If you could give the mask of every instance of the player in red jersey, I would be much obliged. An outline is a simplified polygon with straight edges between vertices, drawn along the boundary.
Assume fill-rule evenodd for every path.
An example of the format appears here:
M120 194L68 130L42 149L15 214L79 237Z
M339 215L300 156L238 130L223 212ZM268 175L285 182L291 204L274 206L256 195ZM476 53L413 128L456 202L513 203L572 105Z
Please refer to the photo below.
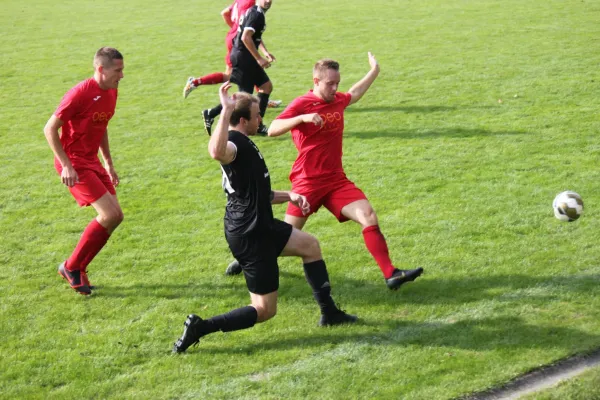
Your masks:
M305 215L296 207L291 205L287 208L285 221L299 229L303 228L309 215L315 212L322 206L326 207L341 223L351 219L361 225L364 240L367 248L378 264L390 289L396 290L405 282L412 281L422 274L423 269L401 270L395 268L390 259L387 243L379 227L377 216L364 193L346 177L342 164L342 143L344 124L344 111L346 107L359 101L377 77L380 69L375 57L369 52L370 71L346 93L338 92L340 79L339 64L335 61L327 59L317 62L313 70L313 78L314 88L306 94L295 99L271 124L268 131L269 136L279 136L291 130L293 141L298 150L298 155L291 172L292 191L304 195L311 206L310 214Z
M201 85L207 85L220 84L229 80L233 67L230 58L231 51L233 46L233 42L238 32L239 23L249 8L256 4L256 0L235 0L233 3L220 12L224 21L230 28L225 39L225 43L227 50L225 58L226 69L225 72L215 72L197 78L189 77L183 89L183 95L186 99L192 91ZM277 107L282 104L281 100L269 100L268 107Z
M55 167L63 182L68 188L80 207L92 205L98 214L85 229L71 256L57 267L59 274L68 281L71 287L80 294L89 295L92 289L87 276L87 266L104 246L112 233L123 220L123 213L116 196L115 186L119 184L119 178L114 168L110 152L107 126L115 112L119 82L123 77L124 62L122 54L114 48L102 47L96 53L94 59L94 76L78 84L66 93L58 107L45 126L44 131L47 140L55 156ZM104 168L97 157L99 149L104 162Z

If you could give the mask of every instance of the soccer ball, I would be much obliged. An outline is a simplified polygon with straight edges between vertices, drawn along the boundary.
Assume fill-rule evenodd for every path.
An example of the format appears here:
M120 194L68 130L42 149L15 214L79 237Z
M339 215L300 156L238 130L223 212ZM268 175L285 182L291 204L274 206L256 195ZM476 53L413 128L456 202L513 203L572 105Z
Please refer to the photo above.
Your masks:
M580 195L572 191L565 191L558 194L553 201L553 208L555 217L560 220L570 222L577 220L583 212L584 207L584 203Z

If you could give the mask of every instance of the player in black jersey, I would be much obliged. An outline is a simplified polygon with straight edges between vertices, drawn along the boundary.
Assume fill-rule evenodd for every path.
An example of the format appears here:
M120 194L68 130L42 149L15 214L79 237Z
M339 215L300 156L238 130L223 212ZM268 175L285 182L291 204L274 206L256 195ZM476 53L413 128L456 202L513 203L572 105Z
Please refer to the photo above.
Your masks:
M250 294L252 304L206 320L192 314L187 317L183 334L173 347L173 352L180 353L199 341L201 337L220 330L226 332L250 328L256 323L267 321L276 315L279 280L279 271L277 260L278 256L297 256L302 258L306 279L312 288L314 297L321 310L320 326L327 326L355 322L357 317L345 313L336 306L332 298L328 274L317 238L273 217L271 204L291 202L308 213L309 207L305 197L292 192L271 190L270 176L261 152L248 136L255 134L261 121L258 98L246 93L237 93L229 98L227 92L231 85L227 81L220 89L219 95L223 106L222 115L209 142L209 152L212 158L220 162L223 174L223 187L227 195L227 202L224 220L225 236L232 253L241 264ZM225 121L229 121L229 132Z
M269 96L273 89L273 85L265 71L271 64L276 59L267 49L262 39L262 35L266 28L265 13L271 6L273 0L257 0L257 4L249 9L241 19L238 28L238 33L234 41L230 57L233 68L231 74L230 81L237 84L240 92L253 93L254 87L258 88L259 108L261 117L264 117L269 101ZM213 108L202 111L206 131L210 135L214 119L221 113L222 105L220 104ZM267 128L261 121L257 131L261 135L267 135ZM264 57L259 53L259 49L263 53Z

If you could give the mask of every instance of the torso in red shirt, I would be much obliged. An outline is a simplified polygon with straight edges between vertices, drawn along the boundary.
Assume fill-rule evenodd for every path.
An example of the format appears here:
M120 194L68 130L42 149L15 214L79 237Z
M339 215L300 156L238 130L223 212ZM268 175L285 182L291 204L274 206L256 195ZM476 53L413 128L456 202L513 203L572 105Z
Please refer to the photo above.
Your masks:
M318 113L324 122L322 128L312 123L302 123L293 128L291 132L294 143L298 151L298 155L290 174L290 180L294 186L309 185L325 181L329 183L338 179L344 179L345 175L342 164L342 143L344 124L344 111L352 99L350 94L337 92L333 102L327 103L318 97L310 90L307 94L295 99L276 119L286 119L305 114Z
M106 132L109 120L114 116L117 98L117 89L102 90L94 79L90 78L78 84L66 93L54 114L58 118L63 121L62 130L60 140L65 151L75 169L90 168L94 169L101 165L98 158L99 147Z
M256 0L235 0L230 7L231 13L231 19L233 22L233 24L226 36L226 41L229 47L231 43L236 36L239 25L240 20L245 14L247 10L256 4Z

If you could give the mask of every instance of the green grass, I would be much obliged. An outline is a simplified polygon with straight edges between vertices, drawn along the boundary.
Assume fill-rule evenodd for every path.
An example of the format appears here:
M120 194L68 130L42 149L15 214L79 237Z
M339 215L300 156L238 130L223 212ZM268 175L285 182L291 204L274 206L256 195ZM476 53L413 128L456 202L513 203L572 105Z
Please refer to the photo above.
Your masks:
M187 76L223 70L225 28L218 14L225 4L202 1L143 2L2 1L0 159L0 298L0 398L368 398L448 399L495 386L538 366L600 346L599 154L599 6L597 2L523 1L274 1L264 39L279 61L268 71L276 88L273 96L288 102L311 87L311 66L318 57L335 57L342 65L341 90L346 90L368 70L367 51L375 53L383 72L365 97L347 111L344 162L348 176L364 190L375 207L395 261L400 266L424 266L427 275L394 294L385 288L380 272L365 249L357 224L339 224L325 210L312 217L305 229L320 238L337 301L365 322L358 327L317 329L318 313L298 260L281 260L280 312L274 320L242 332L212 335L181 357L169 355L188 312L209 316L249 303L243 279L227 279L222 273L231 257L222 233L223 196L218 165L208 157L199 112L217 103L216 86L196 90L184 103L180 92ZM93 52L105 44L122 50L126 66L116 114L110 125L112 154L122 182L118 192L126 219L90 267L92 281L101 287L91 299L75 295L56 274L56 266L69 255L94 210L79 210L54 171L42 128L66 91L90 75ZM275 189L285 189L295 151L289 137L255 140L268 162ZM580 192L586 203L586 214L574 224L561 223L552 217L551 202L556 193L568 189ZM285 207L276 206L275 214L282 218ZM277 114L269 110L267 122Z
M524 397L523 400L587 400L600 398L600 368L596 367L586 372L581 375L561 383L556 387L544 390Z

